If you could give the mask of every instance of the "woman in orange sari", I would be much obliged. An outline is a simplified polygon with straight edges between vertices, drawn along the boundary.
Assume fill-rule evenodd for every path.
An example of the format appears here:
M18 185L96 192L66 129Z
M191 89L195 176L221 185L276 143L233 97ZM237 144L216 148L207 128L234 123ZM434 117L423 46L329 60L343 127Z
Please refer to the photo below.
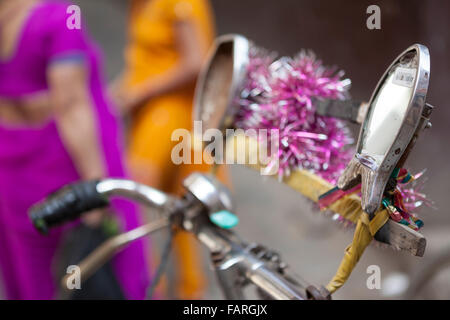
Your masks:
M168 192L181 193L182 180L192 171L206 171L210 168L206 165L175 165L171 159L171 151L176 142L170 141L173 130L182 128L190 130L192 126L192 109L195 81L207 52L213 41L215 35L213 17L208 0L132 0L129 30L129 43L126 50L126 67L123 73L112 85L112 92L123 111L131 116L131 122L129 148L129 160L135 179ZM200 298L205 285L205 279L200 256L194 238L180 231L175 238L175 251L177 259L177 280L176 290L177 298L186 299Z

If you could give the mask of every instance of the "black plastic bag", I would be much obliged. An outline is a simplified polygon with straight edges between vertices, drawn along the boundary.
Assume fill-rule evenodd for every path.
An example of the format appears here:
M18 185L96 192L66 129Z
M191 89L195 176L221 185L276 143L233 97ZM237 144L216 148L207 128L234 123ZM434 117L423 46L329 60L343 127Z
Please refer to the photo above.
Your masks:
M108 238L107 234L102 226L94 228L81 224L71 230L63 240L57 259L57 284L66 274L67 267L71 265L77 265ZM86 281L82 281L80 289L62 290L59 299L80 300L121 300L125 299L123 292L117 279L112 267L111 260L100 268L92 275Z

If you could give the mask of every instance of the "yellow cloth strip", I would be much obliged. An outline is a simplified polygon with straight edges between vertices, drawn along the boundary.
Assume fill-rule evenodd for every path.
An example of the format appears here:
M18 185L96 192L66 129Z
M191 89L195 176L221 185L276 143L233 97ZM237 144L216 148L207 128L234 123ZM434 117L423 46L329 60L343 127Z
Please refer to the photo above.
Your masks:
M334 186L325 180L314 174L308 171L302 170L298 170L291 173L291 175L283 180L283 182L292 188L315 202L317 202L320 195L321 195L333 188ZM356 224L363 211L361 207L361 202L360 197L355 194L351 194L343 197L329 206L327 209L339 214L344 218Z
M375 233L389 220L389 215L386 210L383 210L378 212L372 221L369 222L367 213L363 213L357 223L352 243L345 249L345 254L335 275L326 287L326 288L330 293L334 293L338 289L344 285L366 248L372 240Z
M338 289L344 285L366 248L370 243L376 233L389 219L389 213L385 210L378 211L374 218L370 222L367 214L361 208L360 198L357 195L353 194L344 197L331 204L327 209L337 213L346 219L356 223L356 227L352 243L345 249L345 254L335 275L326 287L329 292L333 293ZM320 195L330 190L334 186L311 172L300 170L292 173L284 182L310 199L317 202Z

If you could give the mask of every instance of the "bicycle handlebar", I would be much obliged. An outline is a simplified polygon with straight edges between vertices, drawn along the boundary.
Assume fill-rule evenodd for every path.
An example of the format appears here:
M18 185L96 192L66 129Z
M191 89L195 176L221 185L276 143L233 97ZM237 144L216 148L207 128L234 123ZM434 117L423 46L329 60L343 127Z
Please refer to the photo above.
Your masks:
M78 218L86 212L107 207L110 203L109 198L110 195L122 196L140 201L152 207L160 209L163 208L171 202L172 198L164 193L152 188L129 180L121 179L104 179L70 184L54 192L41 202L33 206L30 210L30 217L35 227L42 233L47 233L48 229Z
M176 199L164 193L150 187L126 179L107 179L99 181L90 181L71 184L55 192L31 209L30 216L36 228L42 232L46 232L49 228L77 218L84 212L109 206L109 196L121 196L139 201L151 207L166 211L170 214L174 212ZM239 242L235 242L233 234L225 231L220 232L214 225L202 222L195 230L186 230L194 233L199 241L203 243L212 253L228 253L218 268L224 272L234 263L241 270L247 279L275 299L304 299L305 295L297 291L296 287L287 282L284 276L268 269L263 261L246 252ZM235 247L236 251L226 249Z

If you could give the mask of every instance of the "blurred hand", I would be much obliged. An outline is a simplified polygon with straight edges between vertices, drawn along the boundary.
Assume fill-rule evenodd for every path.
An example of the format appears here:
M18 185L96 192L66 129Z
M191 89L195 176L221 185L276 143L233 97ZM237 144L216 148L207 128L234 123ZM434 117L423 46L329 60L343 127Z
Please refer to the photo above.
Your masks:
M140 90L132 88L126 89L120 84L113 82L109 88L109 93L119 110L123 114L127 114L139 105L145 100Z
M102 223L107 214L106 210L104 209L98 209L90 212L82 216L81 219L83 223L92 228L96 228L100 226Z

